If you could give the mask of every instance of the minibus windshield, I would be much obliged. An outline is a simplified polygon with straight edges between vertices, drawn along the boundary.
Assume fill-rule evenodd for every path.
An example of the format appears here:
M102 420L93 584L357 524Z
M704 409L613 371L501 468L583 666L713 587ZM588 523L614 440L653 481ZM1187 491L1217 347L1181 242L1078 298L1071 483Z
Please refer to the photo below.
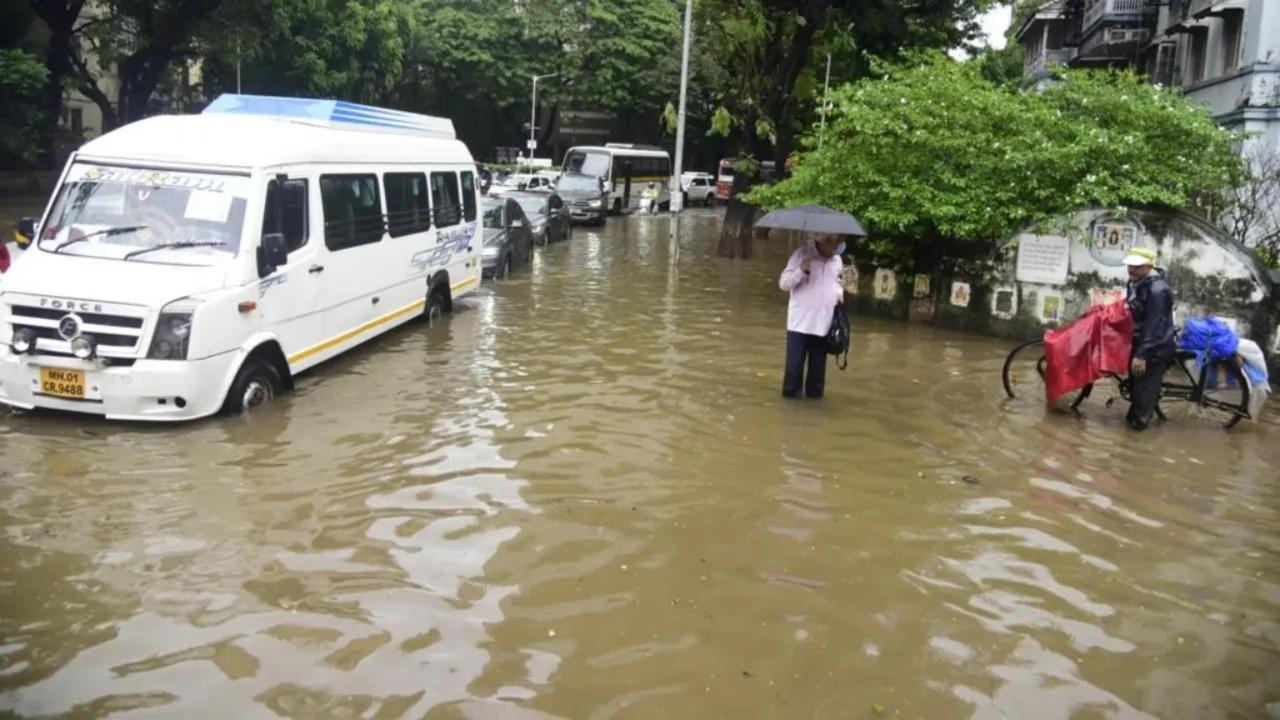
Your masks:
M611 158L609 152L572 150L566 155L563 168L565 173L579 173L605 179L609 178L611 166Z
M247 176L75 163L68 173L40 235L39 248L51 252L138 262L208 266L235 256L238 252L250 185Z

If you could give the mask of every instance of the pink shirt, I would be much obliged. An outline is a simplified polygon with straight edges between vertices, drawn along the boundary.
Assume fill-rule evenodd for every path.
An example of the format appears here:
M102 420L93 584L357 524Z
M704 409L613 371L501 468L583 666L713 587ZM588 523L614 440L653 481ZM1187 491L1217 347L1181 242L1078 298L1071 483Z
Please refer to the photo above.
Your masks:
M841 281L843 262L838 255L826 260L815 250L805 245L793 253L779 279L779 288L790 293L787 330L812 335L825 336L829 330L835 305L843 299L844 290ZM799 267L804 258L810 258L810 272L807 276Z

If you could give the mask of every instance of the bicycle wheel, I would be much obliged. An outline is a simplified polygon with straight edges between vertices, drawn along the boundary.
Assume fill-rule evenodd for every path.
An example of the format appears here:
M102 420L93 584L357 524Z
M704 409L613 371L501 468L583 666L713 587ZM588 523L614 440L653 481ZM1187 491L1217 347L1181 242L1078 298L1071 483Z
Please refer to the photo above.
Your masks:
M1197 422L1216 425L1229 429L1248 415L1249 387L1237 362L1233 360L1208 363L1203 369L1197 369L1194 356L1180 353L1166 371L1162 383L1161 397L1157 407L1166 418L1174 422Z
M1042 339L1035 339L1018 345L1007 356L1002 369L1002 382L1007 395L1011 399L1034 399L1042 401L1044 396L1044 376L1045 362Z

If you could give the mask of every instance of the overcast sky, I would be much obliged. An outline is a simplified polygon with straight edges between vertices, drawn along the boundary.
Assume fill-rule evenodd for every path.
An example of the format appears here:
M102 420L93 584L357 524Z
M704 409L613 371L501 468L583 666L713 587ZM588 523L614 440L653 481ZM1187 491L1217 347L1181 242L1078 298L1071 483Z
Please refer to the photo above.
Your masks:
M1003 48L1005 44L1005 33L1011 21L1012 9L1011 5L1002 5L984 14L981 20L982 26L990 44L996 48Z

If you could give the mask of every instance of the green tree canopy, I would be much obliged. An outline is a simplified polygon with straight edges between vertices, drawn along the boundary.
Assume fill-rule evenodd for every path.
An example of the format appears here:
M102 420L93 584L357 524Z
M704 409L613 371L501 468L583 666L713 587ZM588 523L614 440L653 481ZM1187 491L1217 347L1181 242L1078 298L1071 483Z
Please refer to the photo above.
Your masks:
M790 180L754 191L749 199L768 208L814 202L849 211L864 221L872 235L863 246L873 260L905 267L949 254L986 250L1023 226L1090 205L1114 207L1145 205L1201 209L1240 179L1243 165L1233 146L1238 138L1216 126L1206 111L1170 90L1152 86L1131 72L1065 71L1060 81L1038 91L1022 92L986 79L978 63L959 63L937 53L883 69L883 76L846 85L834 93L834 107L823 138L811 136Z
M948 49L966 45L979 36L978 16L996 3L992 0L933 0L923 3L881 0L699 0L700 42L709 43L731 81L721 89L713 129L731 137L739 153L752 155L758 160L773 160L780 169L795 149L795 136L815 120L829 55L833 77L837 82L865 75L875 58L894 58L915 48ZM726 212L719 253L727 256L750 257L750 231L755 208L735 199ZM739 190L751 183L746 173L739 172Z
M41 59L30 53L20 49L0 49L0 158L9 161L16 160L26 163L33 161L39 153L41 116L39 102L41 92L48 77L48 71Z

